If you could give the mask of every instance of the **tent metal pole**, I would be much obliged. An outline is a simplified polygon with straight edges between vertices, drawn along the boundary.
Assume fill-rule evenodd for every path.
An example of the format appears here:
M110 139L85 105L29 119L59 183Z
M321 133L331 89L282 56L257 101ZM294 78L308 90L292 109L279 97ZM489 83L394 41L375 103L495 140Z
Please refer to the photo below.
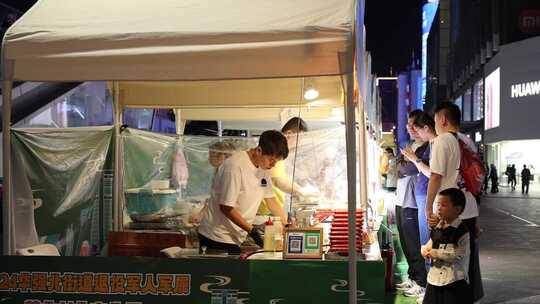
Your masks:
M346 88L347 92L346 96L345 109L346 141L347 169L348 195L348 215L349 213L348 230L349 245L348 252L349 260L348 260L349 304L357 304L357 268L356 245L356 181L357 183L356 174L357 170L356 153L356 138L355 134L356 128L354 97L354 77L352 72L346 75Z
M223 124L221 120L218 120L217 123L218 130L217 131L217 135L218 137L222 137L223 131Z
M3 226L3 255L10 255L14 254L15 248L15 241L13 238L13 229L14 225L13 218L14 211L12 201L13 201L12 174L11 136L11 114L12 102L13 70L14 62L6 60L3 63L3 72L4 78L2 83L3 95L2 105L3 121L3 175L3 202L2 206Z
M114 118L114 152L115 150L114 159L114 175L113 198L113 231L121 231L123 227L123 217L122 219L123 211L120 199L121 187L121 179L120 177L122 172L121 159L120 128L122 121L122 116L120 102L120 95L118 82L114 80L113 85Z
M175 110L174 108L175 118L176 134L179 135L184 135L185 126L186 124L186 120L182 118L182 109L178 108L176 108Z
M360 206L361 210L367 210L368 194L367 169L367 152L366 129L365 119L364 104L364 97L359 96L358 106L357 111L358 133L359 151L359 163L360 195Z

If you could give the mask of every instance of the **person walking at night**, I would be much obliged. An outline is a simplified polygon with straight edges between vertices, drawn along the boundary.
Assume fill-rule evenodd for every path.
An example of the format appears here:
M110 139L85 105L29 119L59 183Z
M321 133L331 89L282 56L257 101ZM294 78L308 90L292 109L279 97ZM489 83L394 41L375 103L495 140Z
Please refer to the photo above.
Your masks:
M523 194L528 194L529 190L529 186L530 182L531 174L530 170L525 166L527 165L523 165L523 169L521 172L522 193Z
M483 189L483 194L487 194L488 193L489 185L489 180L490 168L488 164L486 162L484 165L485 170L484 183L482 191Z
M515 190L516 182L516 169L514 164L510 165L512 166L508 166L506 172L505 172L508 177L508 183L511 188L512 192L513 191Z
M499 192L498 185L498 174L496 166L493 163L492 165L491 163L490 168L489 178L491 182L491 193L495 193Z

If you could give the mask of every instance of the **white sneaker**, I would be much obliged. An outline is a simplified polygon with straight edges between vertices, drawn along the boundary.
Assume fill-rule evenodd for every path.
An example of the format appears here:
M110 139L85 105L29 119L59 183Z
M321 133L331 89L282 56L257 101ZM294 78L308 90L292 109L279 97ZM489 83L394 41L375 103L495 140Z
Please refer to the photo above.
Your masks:
M414 281L410 280L411 279L406 279L406 280L399 284L396 284L396 289L399 290L407 290L415 286Z
M411 281L411 287L407 289L402 289L401 291L405 292L404 293L415 288L417 288L417 286L419 286L415 281Z
M423 296L425 293L425 288L415 284L416 285L412 288L404 292L404 295L408 297L416 297Z

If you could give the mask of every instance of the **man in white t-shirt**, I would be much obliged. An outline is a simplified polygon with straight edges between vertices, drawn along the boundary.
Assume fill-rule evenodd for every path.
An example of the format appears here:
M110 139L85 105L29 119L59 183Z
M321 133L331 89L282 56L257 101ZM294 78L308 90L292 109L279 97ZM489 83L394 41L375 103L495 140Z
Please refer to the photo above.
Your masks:
M459 133L460 122L461 118L461 112L458 106L449 102L442 102L435 110L435 127L437 136L432 143L430 163L430 168L431 174L429 180L426 207L426 216L431 227L437 224L438 219L433 216L434 208L433 209L434 202L438 202L437 193L448 188L459 188L458 183L461 179L459 171L461 156L460 148L458 138L464 142L474 151L476 151L473 142L464 135ZM470 282L474 295L475 302L483 296L483 291L479 266L478 261L478 252L475 240L479 229L476 220L479 215L477 203L475 197L468 191L462 187L466 200L465 208L460 217L466 225L470 234L471 257L469 271Z
M246 151L237 152L227 159L218 170L215 176L208 207L198 230L200 246L210 250L223 250L233 254L240 254L240 245L249 234L258 245L262 247L263 242L260 232L253 228L252 223L261 202L264 198L272 214L280 217L282 223L287 223L287 218L284 211L274 197L270 172L277 162L284 159L288 156L288 149L286 137L280 131L270 130L262 133L257 147Z
M458 138L463 141L474 151L477 151L469 138L459 132L461 112L458 106L448 102L444 102L435 109L435 127L437 136L431 143L431 150L430 167L431 175L429 179L426 207L426 216L429 220L436 208L432 207L437 200L437 193L448 188L459 188L458 183L460 179L459 171L461 156L460 148ZM475 198L471 193L463 189L467 200L465 209L459 217L463 219L478 217L478 210Z

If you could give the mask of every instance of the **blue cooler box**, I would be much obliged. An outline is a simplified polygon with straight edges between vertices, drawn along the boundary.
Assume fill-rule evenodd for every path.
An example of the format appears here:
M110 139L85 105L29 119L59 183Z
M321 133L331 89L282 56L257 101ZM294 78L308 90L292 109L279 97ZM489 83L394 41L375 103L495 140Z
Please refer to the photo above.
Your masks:
M128 214L136 214L140 215L156 213L165 208L175 208L177 196L175 189L155 189L135 188L126 190L125 195Z

